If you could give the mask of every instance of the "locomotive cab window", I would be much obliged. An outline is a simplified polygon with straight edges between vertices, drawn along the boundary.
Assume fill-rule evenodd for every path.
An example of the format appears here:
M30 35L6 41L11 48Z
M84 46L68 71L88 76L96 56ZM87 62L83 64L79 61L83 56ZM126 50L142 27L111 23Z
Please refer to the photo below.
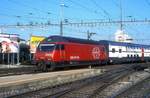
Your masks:
M65 47L63 43L61 46L60 44L60 49L63 50L65 49Z
M39 48L40 51L53 51L55 47L55 44L40 44L38 48Z

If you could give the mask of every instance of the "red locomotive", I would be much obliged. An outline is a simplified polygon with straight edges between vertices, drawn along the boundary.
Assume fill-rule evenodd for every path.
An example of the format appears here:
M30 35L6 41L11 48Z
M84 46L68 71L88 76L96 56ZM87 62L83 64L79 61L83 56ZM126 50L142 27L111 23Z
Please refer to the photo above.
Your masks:
M73 66L84 65L93 65L105 63L107 62L108 58L106 50L104 46L99 44L99 42L97 41L88 40L75 38L58 36L51 36L41 41L37 48L37 50L35 54L35 61L37 66L40 70L47 71L45 70L50 69L52 70L57 67Z

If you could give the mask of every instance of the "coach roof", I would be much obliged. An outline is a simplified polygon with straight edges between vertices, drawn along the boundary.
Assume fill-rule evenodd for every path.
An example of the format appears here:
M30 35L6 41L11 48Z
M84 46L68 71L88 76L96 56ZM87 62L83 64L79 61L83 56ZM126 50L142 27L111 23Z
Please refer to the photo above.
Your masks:
M137 47L150 48L150 45L146 45L138 44L123 42L119 42L113 41L104 40L100 40L99 43L101 44L108 45L109 44L117 46L122 46L133 47Z

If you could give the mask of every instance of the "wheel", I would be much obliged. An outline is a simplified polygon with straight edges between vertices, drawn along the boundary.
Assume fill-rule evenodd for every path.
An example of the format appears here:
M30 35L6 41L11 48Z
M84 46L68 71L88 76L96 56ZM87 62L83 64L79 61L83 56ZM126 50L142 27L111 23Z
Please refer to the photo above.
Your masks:
M37 64L37 71L41 71L41 62L40 62L38 63Z
M52 62L49 68L49 71L54 71L55 69L55 64L56 63Z
M38 70L45 72L47 71L47 65L43 62L45 61L40 61L42 62L39 62L37 66L38 68Z
M91 69L92 69L92 65L89 65L88 68Z
M55 69L56 68L51 66L49 69L49 71L54 71Z
M43 72L47 72L47 67L45 63L43 61L42 66L42 70Z

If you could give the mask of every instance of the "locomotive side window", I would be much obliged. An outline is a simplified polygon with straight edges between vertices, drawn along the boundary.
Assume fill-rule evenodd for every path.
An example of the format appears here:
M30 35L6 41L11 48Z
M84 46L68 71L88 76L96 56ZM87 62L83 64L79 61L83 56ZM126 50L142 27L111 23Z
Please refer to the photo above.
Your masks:
M62 44L57 44L55 49L58 50L64 50L64 45Z
M61 51L62 50L66 49L65 48L63 44L61 45L60 46Z
M112 53L115 53L115 48L112 48Z
M60 49L60 45L58 44L56 44L55 50L59 50Z

